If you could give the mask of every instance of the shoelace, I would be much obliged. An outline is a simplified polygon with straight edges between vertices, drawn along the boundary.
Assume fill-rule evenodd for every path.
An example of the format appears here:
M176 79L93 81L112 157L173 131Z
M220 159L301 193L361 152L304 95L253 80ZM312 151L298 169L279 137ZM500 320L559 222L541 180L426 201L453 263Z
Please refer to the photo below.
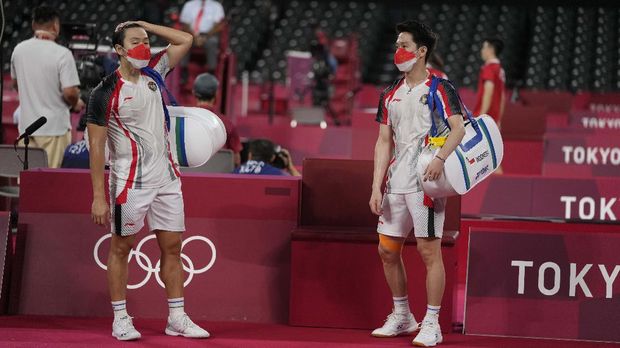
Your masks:
M134 329L133 325L132 320L133 317L127 316L128 317L121 318L119 321L119 328L121 328L124 334L128 333L131 329Z
M432 322L426 322L418 324L421 326L420 334L425 335L433 335L436 328L436 324Z
M396 316L398 316L394 313L392 313L388 315L384 322L386 323L390 322L395 321L397 320Z
M182 318L182 324L181 324L183 332L189 328L193 328L195 325L191 320L187 314L184 314Z

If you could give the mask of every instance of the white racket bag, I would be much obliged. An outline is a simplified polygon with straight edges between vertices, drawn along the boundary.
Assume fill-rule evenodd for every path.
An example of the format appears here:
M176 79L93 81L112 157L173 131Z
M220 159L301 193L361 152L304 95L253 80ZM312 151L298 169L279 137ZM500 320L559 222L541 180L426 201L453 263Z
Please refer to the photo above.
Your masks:
M501 164L504 152L503 141L498 127L494 120L488 115L484 115L474 118L467 108L463 105L468 120L465 125L465 135L461 143L446 159L443 172L438 180L430 181L423 181L424 172L437 153L440 148L428 144L420 153L416 169L423 191L432 198L438 198L465 194L495 171ZM429 95L434 96L433 88L436 92L437 79L433 78ZM434 97L429 97L429 105L432 113L434 105ZM432 115L433 123L431 130L431 135L436 136L436 128Z

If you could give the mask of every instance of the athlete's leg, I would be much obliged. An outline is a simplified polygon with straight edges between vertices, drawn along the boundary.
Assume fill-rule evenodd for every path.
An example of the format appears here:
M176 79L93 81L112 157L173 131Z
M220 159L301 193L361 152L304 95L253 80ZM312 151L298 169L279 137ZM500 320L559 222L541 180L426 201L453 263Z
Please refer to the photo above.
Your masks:
M445 285L445 272L441 250L441 238L417 238L417 249L425 265L427 273L426 276L426 285L428 305L433 306L440 306L444 291Z
M178 298L183 297L183 272L181 260L181 246L182 244L181 233L168 231L156 230L155 232L161 253L160 277L165 286L166 292L168 298Z
M121 301L126 299L126 293L128 274L128 256L134 244L135 239L133 235L127 236L121 236L116 234L112 234L107 266L107 273L110 295L112 301Z
M407 296L407 278L404 265L402 258L402 251L405 240L405 238L399 237L395 237L379 234L380 243L379 241L378 250L383 266L385 277L389 287L392 293L393 297L402 297Z
M410 232L412 227L412 221L405 203L404 195L398 195L386 194L382 205L383 213L378 222L379 243L378 250L383 266L385 278L392 293L394 306L392 313L388 317L383 326L373 331L372 335L376 337L391 337L403 334L409 334L417 330L417 323L410 310L407 294L407 278L402 256L402 250L407 236Z

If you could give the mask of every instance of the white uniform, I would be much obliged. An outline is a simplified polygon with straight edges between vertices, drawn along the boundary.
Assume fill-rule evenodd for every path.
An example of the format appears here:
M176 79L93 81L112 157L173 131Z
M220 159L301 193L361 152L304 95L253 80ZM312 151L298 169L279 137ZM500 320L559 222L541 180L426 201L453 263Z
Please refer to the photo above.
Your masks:
M80 85L75 61L70 50L50 40L32 38L19 43L15 48L11 57L11 77L17 81L19 90L20 114L18 128L21 135L29 125L42 116L47 118L47 123L34 133L34 136L61 136L71 129L69 108L63 98L62 89Z
M143 74L135 84L123 79L118 71L105 78L103 82L94 89L90 98L87 113L88 122L107 127L110 156L110 190L112 217L112 232L122 235L136 234L142 227L146 215L151 230L184 231L184 212L179 171L172 158L169 146L161 92L153 79ZM151 58L149 66L165 77L169 70L168 56L165 50Z
M382 93L376 121L391 127L395 146L394 156L390 162L387 179L386 190L382 206L384 213L379 219L377 232L396 237L407 237L413 226L416 237L442 237L445 214L445 199L435 199L432 207L424 206L424 195L416 173L417 161L420 153L424 146L431 127L431 117L433 117L439 134L445 136L449 131L447 120L451 115L462 114L461 106L454 88L449 81L440 79L438 85L436 110L431 114L427 101L431 82L430 78L423 83L411 88L407 86L405 79L401 78Z
M218 23L224 19L225 15L222 4L214 0L190 0L184 4L181 12L180 19L181 22L188 25L192 29L197 26L199 33L207 33Z

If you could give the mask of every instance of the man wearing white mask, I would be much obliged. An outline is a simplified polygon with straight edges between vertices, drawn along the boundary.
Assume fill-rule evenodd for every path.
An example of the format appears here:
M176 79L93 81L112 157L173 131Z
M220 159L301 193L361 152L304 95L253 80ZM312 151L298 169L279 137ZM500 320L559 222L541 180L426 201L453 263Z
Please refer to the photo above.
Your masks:
M426 61L435 48L437 37L428 26L415 21L407 21L397 25L396 29L398 33L394 62L403 75L382 93L376 119L380 124L379 134L375 148L372 193L369 204L372 212L378 215L379 251L388 285L392 293L394 303L393 310L382 327L373 331L372 335L376 337L391 337L412 333L420 329L412 344L419 346L434 346L443 340L438 319L445 283L445 273L441 253L441 239L445 214L445 199L432 199L424 194L416 174L416 168L419 154L428 141L433 117L440 136L447 137L443 146L427 168L423 180L437 180L442 174L445 160L461 141L465 133L461 106L457 93L449 81L432 76L426 67ZM410 310L407 294L407 278L402 258L403 245L413 227L417 248L426 267L427 313L419 325ZM437 98L438 104L432 113L429 108L428 101L431 83L434 78L438 79ZM385 193L380 192L387 171L387 181Z
M183 285L183 272L180 255L182 243L181 234L185 229L183 199L179 172L172 158L167 136L169 120L166 116L157 74L164 78L189 50L193 39L189 33L140 21L122 23L115 30L112 40L115 49L120 58L120 67L101 82L92 92L86 111L90 146L90 163L93 192L92 217L95 223L101 225L110 225L112 235L107 267L109 288L114 316L112 335L120 340L134 340L141 337L140 333L135 329L126 307L126 293L128 273L128 257L135 240L135 235L143 228L145 216L151 232L155 233L161 253L160 277L164 284L168 300L169 314L165 331L166 335L200 338L209 337L209 333L192 322L184 310ZM104 150L107 139L109 147L110 165L109 185L111 201L109 205L104 191ZM171 43L168 47L151 57L148 33L159 36Z

